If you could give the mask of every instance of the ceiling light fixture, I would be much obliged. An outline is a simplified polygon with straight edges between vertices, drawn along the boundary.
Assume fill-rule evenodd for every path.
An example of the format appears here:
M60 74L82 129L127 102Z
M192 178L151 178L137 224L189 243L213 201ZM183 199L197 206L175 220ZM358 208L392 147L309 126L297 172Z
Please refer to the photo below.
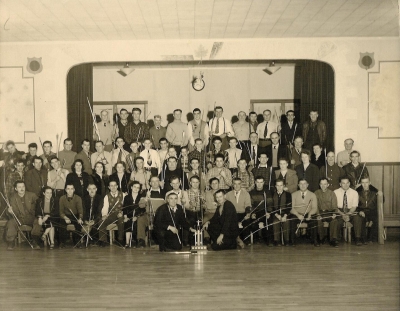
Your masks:
M269 66L263 69L264 72L270 75L271 75L277 71L282 67L278 66L275 66L275 62L273 60L269 65Z
M128 63L126 63L124 67L117 71L120 74L125 77L132 73L132 72L136 70L135 69L130 67Z

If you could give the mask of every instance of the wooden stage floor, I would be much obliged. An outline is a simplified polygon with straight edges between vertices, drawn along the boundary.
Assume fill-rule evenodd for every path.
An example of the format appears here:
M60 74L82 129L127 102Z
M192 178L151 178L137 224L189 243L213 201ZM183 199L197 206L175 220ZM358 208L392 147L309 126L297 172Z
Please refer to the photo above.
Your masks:
M295 247L279 247L269 248L264 245L249 246L242 250L212 252L202 255L159 253L157 248L133 249L124 250L114 246L106 248L72 249L73 248L34 251L23 245L12 252L7 251L4 244L0 245L1 264L0 269L0 311L21 310L166 310L273 310L304 311L341 310L362 311L377 310L381 311L399 310L399 241L392 241L382 245L375 244L359 247L354 245L342 244L336 249L326 245L316 248L311 245L302 244Z

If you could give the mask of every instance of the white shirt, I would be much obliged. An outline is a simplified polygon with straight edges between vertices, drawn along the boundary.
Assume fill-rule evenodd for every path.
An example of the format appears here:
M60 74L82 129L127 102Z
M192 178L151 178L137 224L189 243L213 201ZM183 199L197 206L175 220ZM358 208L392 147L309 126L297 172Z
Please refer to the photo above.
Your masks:
M128 154L128 152L122 149L116 148L118 149L113 150L111 156L111 164L113 168L118 161L118 157L121 149L122 151L121 161L126 163L126 157Z
M259 139L269 139L272 132L277 132L277 130L278 124L274 123L276 122L268 121L268 124L264 121L257 126L257 132ZM264 137L264 132L265 128L266 124L268 129L267 137Z
M232 136L234 135L234 131L232 127L231 122L227 119L223 117L218 118L217 117L213 118L209 121L209 131L213 131L213 135L219 136L223 134L228 134L228 136ZM219 130L217 134L215 131L217 124L219 118Z
M157 168L158 170L158 175L161 171L161 163L159 154L160 153L153 149L146 150L145 148L140 154L140 156L144 158L144 167L147 168L151 167L153 168ZM147 162L149 153L152 161L152 163L150 167Z
M359 202L359 196L357 191L351 188L349 188L346 192L348 209L355 208L358 206ZM343 199L345 191L341 188L337 188L339 189L334 190L334 192L337 198L338 208L343 209Z

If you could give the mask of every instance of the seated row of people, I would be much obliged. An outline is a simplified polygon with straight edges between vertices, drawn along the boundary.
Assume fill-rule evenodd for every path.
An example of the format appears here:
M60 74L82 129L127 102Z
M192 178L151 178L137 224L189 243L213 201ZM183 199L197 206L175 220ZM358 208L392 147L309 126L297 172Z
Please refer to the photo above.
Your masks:
M97 193L97 186L90 182L87 187L88 194L82 198L76 194L74 185L67 183L65 189L66 194L61 196L58 203L53 194L53 189L47 186L42 189L42 195L39 199L36 194L26 191L25 182L19 180L15 182L15 192L8 201L6 235L9 250L13 250L15 239L22 225L32 226L32 248L38 248L37 239L48 240L50 248L54 248L55 238L58 238L60 248L64 247L70 229L76 247L94 245L107 246L107 227L113 224L117 227L118 245L127 247L134 246L145 247L146 230L150 228L161 252L170 249L181 249L182 245L191 244L191 234L200 223L206 232L206 242L210 241L213 249L217 250L234 248L248 244L252 235L255 240L265 241L269 246L288 245L296 245L300 224L307 223L311 239L315 247L328 239L332 246L338 247L341 236L341 230L344 222L352 222L357 246L377 238L377 190L370 185L369 178L362 178L362 187L356 190L350 188L350 180L346 177L341 177L339 188L333 191L328 188L330 182L325 178L320 179L320 188L314 192L310 191L308 182L304 178L298 181L299 190L292 193L285 191L284 179L275 179L273 189L268 189L264 178L260 176L255 177L255 187L249 192L242 187L242 180L237 177L233 179L233 189L227 192L220 187L220 180L214 176L210 181L210 190L202 191L200 187L200 179L196 174L190 178L188 191L182 190L179 176L171 177L170 182L172 189L166 193L160 186L159 177L150 177L151 189L143 191L139 181L131 181L128 186L130 192L126 193L119 191L117 181L109 181L109 192L103 196Z

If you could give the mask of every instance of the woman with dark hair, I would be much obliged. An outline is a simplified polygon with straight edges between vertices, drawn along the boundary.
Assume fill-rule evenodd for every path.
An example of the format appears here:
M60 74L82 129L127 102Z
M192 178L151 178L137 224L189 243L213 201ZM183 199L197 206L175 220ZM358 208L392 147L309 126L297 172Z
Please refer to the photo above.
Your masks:
M84 165L82 160L80 159L76 159L71 167L72 172L67 175L66 181L66 185L71 184L73 185L75 189L74 193L82 198L87 195L88 195L87 188L89 184L89 183L93 183L92 177L88 174L89 173L84 172Z
M135 167L134 172L133 170L129 178L133 181L137 181L140 182L142 191L146 191L150 188L149 183L149 182L151 175L150 171L146 170L144 166L144 158L140 156L136 158L135 159Z
M146 196L141 194L142 186L139 181L131 181L129 184L130 190L131 188L130 194L124 197L123 207L124 223L124 228L126 240L126 244L125 247L136 247L136 242L134 237L138 240L138 247L145 247L146 228L149 223L148 217L146 211Z
M94 166L94 170L92 175L91 176L93 180L93 181L97 188L97 192L95 192L103 197L108 193L109 176L106 174L105 169L105 165L101 162L97 162Z
M118 191L120 191L125 195L129 194L129 190L128 186L130 179L130 174L126 172L126 166L125 162L117 162L114 167L115 167L116 172L112 174L109 178L109 182L114 181L117 183L118 187Z
M58 213L55 207L55 201L52 195L54 190L49 186L45 186L42 190L42 196L36 201L35 215L38 219L38 224L43 227L44 232L42 236L43 242L47 238L49 239L50 249L54 249L54 244L55 228L53 224L57 223L56 222L56 218Z

